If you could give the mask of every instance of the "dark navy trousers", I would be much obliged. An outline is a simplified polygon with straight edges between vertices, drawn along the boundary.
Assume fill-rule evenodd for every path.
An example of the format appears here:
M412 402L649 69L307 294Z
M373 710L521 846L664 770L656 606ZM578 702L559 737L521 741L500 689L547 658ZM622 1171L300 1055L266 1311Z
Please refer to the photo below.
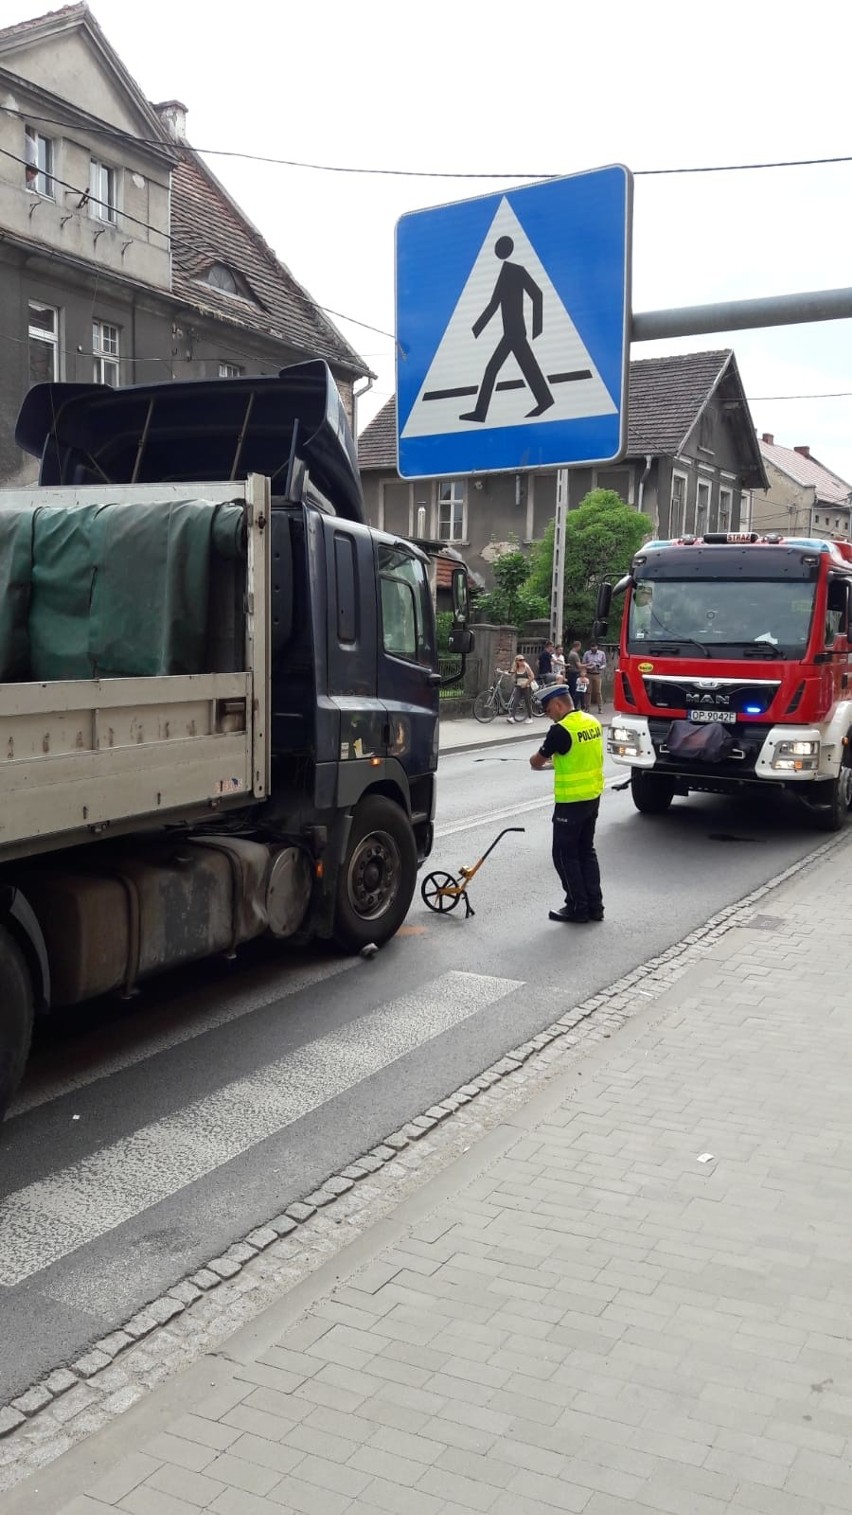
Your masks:
M577 915L586 915L603 907L599 866L594 844L596 824L600 805L600 798L592 800L555 804L553 816L553 862L564 888L566 906Z

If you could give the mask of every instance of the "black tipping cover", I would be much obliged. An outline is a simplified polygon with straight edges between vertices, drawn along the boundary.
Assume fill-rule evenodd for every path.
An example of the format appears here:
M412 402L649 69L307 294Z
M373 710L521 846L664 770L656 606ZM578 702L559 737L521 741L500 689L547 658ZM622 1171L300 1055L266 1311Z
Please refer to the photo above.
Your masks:
M354 441L335 382L326 363L317 359L283 369L278 376L170 382L116 389L94 384L53 383L35 386L25 397L15 429L18 445L41 460L41 485L128 484L134 482L180 482L240 480L252 472L271 477L283 493L293 451L304 462L315 485L343 519L367 522Z

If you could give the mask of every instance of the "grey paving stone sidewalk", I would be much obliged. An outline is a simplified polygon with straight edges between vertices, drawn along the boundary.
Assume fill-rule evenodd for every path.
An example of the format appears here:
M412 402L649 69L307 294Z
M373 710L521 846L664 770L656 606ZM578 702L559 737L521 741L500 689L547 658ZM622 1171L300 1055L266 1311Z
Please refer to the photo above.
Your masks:
M538 1096L498 1157L359 1269L276 1332L275 1317L224 1346L215 1388L201 1391L197 1372L157 1405L133 1409L106 1434L96 1478L74 1485L75 1452L48 1471L62 1498L45 1506L42 1474L0 1501L0 1509L51 1509L66 1515L190 1515L202 1508L220 1515L470 1515L553 1515L554 1510L619 1515L638 1510L690 1515L828 1515L852 1510L852 933L844 926L852 901L848 846L768 896L750 927L733 929L692 972Z

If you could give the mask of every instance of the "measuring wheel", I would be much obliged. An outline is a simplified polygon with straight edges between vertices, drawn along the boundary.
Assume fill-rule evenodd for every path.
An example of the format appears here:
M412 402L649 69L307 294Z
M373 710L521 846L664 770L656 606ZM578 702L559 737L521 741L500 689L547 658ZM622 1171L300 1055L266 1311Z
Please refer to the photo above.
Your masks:
M421 888L421 896L427 907L436 912L447 913L455 909L459 902L460 893L444 892L456 888L456 881L454 877L444 872L432 872L424 879Z

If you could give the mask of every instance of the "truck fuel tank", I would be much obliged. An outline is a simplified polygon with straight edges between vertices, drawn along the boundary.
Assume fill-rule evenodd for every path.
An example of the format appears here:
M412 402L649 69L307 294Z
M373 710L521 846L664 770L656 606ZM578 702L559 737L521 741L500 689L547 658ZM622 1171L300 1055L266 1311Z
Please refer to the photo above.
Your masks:
M52 861L49 867L21 876L20 884L41 925L50 964L53 1006L70 1005L116 989L128 992L144 977L218 953L226 953L269 930L278 937L292 936L302 923L310 896L311 874L308 860L298 847L271 848L262 842L221 834L211 834L139 847L99 850L97 858L81 857L76 863Z

